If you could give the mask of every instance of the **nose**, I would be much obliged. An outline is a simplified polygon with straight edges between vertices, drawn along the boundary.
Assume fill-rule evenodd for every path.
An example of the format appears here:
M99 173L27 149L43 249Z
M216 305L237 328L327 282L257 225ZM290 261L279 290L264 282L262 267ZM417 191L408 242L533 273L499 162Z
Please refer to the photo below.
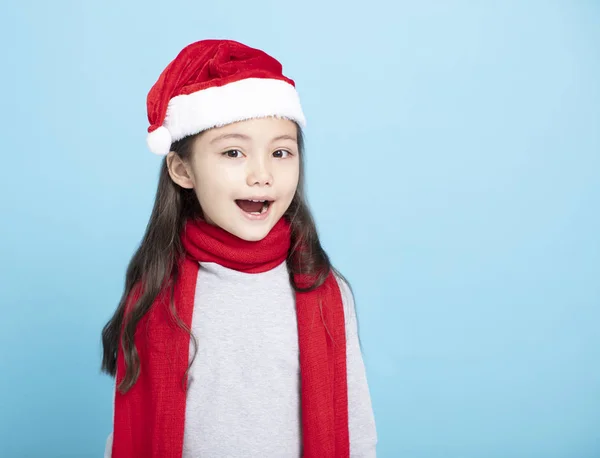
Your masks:
M269 161L261 157L257 157L248 162L247 183L250 186L271 186L273 182L272 170Z

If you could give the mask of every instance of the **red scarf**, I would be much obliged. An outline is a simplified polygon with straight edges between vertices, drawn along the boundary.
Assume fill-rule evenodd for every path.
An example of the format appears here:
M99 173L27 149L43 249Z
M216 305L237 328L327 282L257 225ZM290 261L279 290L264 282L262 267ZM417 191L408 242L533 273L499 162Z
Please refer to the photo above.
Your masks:
M169 310L169 292L165 289L138 324L134 341L140 357L140 373L137 382L126 394L116 393L114 422L112 458L182 458L187 388L184 376L189 364L189 335L176 324ZM337 281L331 272L324 284L316 290L308 293L296 293L296 304L300 361L303 458L349 458L349 444L346 363L346 345L343 304ZM175 287L175 302L178 315L190 330L199 262L215 262L225 267L248 273L258 273L268 271L286 260L290 246L290 225L283 217L263 240L256 242L244 241L217 227L198 220L188 222L182 234L182 240L186 255L179 265L179 277ZM126 373L122 346L119 345L116 382L120 383ZM296 276L297 285L306 286L309 279Z

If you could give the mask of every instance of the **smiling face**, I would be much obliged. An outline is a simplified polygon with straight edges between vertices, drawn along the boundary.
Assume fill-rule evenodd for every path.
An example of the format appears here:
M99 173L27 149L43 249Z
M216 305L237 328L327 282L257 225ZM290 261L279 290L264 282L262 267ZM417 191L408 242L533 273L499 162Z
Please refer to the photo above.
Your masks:
M243 121L205 131L193 141L190 159L184 162L172 152L167 159L171 176L175 182L184 187L194 189L207 222L218 226L242 239L252 241L260 240L266 236L287 210L295 194L298 185L300 163L296 124L288 120L268 117Z

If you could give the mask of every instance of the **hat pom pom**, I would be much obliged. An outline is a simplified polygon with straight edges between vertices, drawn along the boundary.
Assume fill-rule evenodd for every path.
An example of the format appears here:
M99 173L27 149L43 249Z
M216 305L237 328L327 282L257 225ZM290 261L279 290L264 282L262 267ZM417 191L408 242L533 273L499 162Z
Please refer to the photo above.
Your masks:
M169 131L166 127L161 126L156 129L148 134L147 139L147 144L151 152L157 155L165 156L169 153L172 141L171 135Z

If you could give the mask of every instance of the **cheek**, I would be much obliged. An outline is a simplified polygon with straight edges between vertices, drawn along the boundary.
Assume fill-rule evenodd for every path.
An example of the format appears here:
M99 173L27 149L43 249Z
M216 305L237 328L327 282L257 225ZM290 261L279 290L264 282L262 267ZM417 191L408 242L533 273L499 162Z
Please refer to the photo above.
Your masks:
M290 164L290 166L285 169L282 175L282 185L285 189L285 194L291 199L295 193L298 185L299 179L299 165L297 162L294 164Z
M226 193L228 181L226 175L214 164L199 162L194 168L195 191L198 198L203 209L209 208L212 204L214 206L219 200L228 197Z

